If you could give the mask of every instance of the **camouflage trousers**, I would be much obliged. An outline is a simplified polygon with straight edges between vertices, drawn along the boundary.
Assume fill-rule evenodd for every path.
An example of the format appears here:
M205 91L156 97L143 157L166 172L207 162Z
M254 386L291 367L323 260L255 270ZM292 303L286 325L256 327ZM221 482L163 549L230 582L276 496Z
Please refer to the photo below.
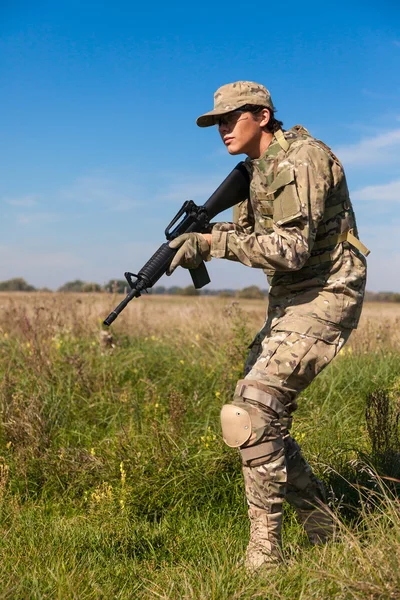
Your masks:
M246 443L240 446L242 456L245 487L250 521L250 538L246 558L246 567L253 569L281 558L281 530L284 499L292 505L304 527L312 544L324 543L333 534L333 522L327 508L324 487L302 455L299 445L290 435L291 416L297 405L295 399L332 360L347 340L351 331L338 330L337 334L328 341L298 333L272 330L263 337L259 335L253 344L245 367L245 378L239 382L232 404L250 415L252 434ZM261 394L259 399L255 394L254 389Z

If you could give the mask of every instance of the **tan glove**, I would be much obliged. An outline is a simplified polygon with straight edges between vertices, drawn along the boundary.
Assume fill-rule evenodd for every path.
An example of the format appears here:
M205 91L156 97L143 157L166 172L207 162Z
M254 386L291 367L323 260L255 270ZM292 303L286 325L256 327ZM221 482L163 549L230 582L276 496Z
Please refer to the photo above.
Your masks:
M210 252L210 245L201 233L187 233L179 236L169 243L170 248L179 248L179 249L174 257L168 270L166 275L171 275L178 265L179 265L185 268L195 269L200 265L202 261L208 261L211 259Z

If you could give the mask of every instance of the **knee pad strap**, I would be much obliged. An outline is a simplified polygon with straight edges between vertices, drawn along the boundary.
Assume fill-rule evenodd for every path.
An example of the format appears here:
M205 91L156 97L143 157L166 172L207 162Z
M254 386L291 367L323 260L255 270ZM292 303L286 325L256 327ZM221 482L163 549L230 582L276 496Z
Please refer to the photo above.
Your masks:
M257 387L258 381L253 382L249 380L239 380L235 392L235 396L240 396L246 399L252 400L270 408L280 417L287 412L287 407L276 397Z
M281 438L274 439L276 440L267 441L254 445L243 447L240 450L243 461L246 462L266 457L283 448L284 448L284 444Z

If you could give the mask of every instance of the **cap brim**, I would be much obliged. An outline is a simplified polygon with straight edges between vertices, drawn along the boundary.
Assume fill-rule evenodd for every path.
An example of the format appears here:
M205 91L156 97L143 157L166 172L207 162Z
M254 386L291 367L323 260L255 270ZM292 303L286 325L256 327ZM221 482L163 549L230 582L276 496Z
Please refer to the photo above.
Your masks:
M227 114L235 109L232 109L224 111L214 109L214 110L208 112L204 114L197 118L196 123L199 127L208 127L216 125L218 120L218 117L222 115Z

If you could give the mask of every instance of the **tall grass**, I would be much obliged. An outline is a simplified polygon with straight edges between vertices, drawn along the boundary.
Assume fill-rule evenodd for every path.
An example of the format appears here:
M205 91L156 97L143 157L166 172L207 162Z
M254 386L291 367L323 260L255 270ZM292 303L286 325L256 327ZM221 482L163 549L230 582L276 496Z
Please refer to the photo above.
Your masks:
M218 426L220 406L230 399L243 365L245 347L256 331L256 319L262 320L262 305L195 299L176 304L150 299L137 311L138 327L120 317L110 337L101 333L99 318L108 312L103 295L82 299L75 296L18 296L4 298L0 326L0 528L0 598L38 598L164 598L179 599L400 598L399 552L400 528L398 438L400 363L397 330L386 328L386 319L396 323L397 315L365 322L353 341L300 398L294 432L312 466L328 486L337 525L336 541L322 548L311 548L290 510L284 516L285 563L271 572L248 577L241 564L249 533L239 457L222 443Z

